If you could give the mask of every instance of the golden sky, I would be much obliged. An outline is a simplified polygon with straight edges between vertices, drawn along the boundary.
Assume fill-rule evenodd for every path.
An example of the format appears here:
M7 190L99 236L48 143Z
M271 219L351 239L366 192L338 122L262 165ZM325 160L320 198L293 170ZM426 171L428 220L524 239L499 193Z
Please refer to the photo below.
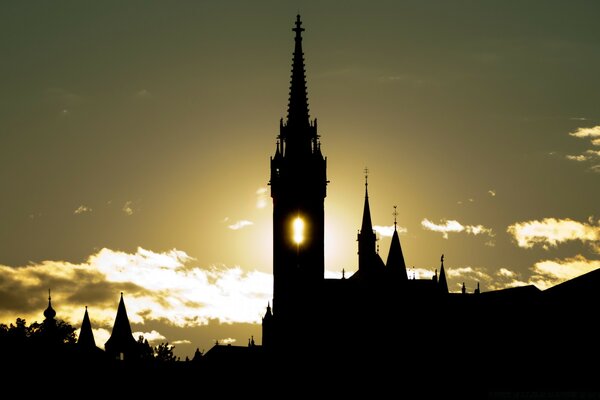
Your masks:
M0 321L11 322L18 316L41 321L48 287L52 287L58 316L78 326L86 304L100 345L110 330L121 290L135 330L161 341L176 342L178 355L191 355L195 347L208 349L215 339L244 344L250 335L261 335L257 323L271 295L271 200L267 182L280 118L286 115L295 15L300 10L304 24L304 46L311 118L318 118L323 153L328 159L328 194L325 204L327 277L357 270L356 235L360 225L364 194L363 169L368 166L372 218L380 237L380 254L386 259L393 222L393 205L397 205L401 244L410 272L426 278L437 266L444 252L451 290L459 290L463 280L470 292L479 280L484 290L531 283L543 288L600 266L600 226L597 200L600 196L600 29L596 21L600 5L584 1L463 1L361 1L333 2L268 1L79 3L56 1L0 4L0 187Z

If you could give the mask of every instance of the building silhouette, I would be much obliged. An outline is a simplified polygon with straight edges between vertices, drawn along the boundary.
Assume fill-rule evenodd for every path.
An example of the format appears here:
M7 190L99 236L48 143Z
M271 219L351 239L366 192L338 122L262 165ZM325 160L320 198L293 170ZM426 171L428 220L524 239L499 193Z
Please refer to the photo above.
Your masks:
M140 386L132 384L167 375L194 385L199 378L221 391L227 386L214 383L246 380L244 390L286 398L299 393L310 394L319 383L334 391L336 395L365 393L370 397L401 396L411 392L454 392L458 394L515 390L598 390L597 362L600 358L600 347L597 343L596 315L600 305L600 269L542 291L532 285L485 292L478 287L470 293L464 285L460 293L449 292L444 255L440 256L440 266L431 279L419 279L409 273L394 217L394 230L386 262L380 257L372 222L366 169L363 215L358 236L358 270L347 278L344 270L341 279L326 279L324 275L324 204L327 193L327 160L323 153L316 119L310 119L302 40L303 26L298 14L294 29L294 47L287 117L281 120L275 152L270 161L270 183L273 202L273 298L262 319L262 346L250 338L247 346L216 345L204 354L197 349L191 362L169 364L168 369L157 369L144 355L145 344L134 340L122 292L112 331L103 351L96 346L89 314L86 306L76 347L61 347L56 338L58 326L49 290L40 342L27 349L25 335L0 335L0 346L5 358L20 366L16 371L31 373L33 364L39 375L47 373L49 363L39 363L40 354L56 363L61 362L83 376L93 369L114 372L105 387L111 390L129 385L139 397ZM149 385L144 388L154 394L155 386ZM431 253L432 260L436 260L440 253ZM56 368L55 374L62 374L64 369Z
M344 270L342 279L325 279L324 274L324 203L327 192L327 160L323 153L316 119L310 119L302 40L302 22L298 14L295 22L293 59L287 115L280 123L275 152L270 161L270 184L273 203L273 303L268 305L262 321L263 349L269 365L302 374L302 369L296 366L307 363L315 374L347 369L359 380L365 378L398 380L400 370L407 371L403 376L404 387L429 386L432 379L458 389L461 384L500 388L577 387L578 383L592 381L590 373L581 368L579 357L584 353L593 361L600 357L599 346L592 340L583 344L578 338L584 326L589 330L600 303L600 271L594 271L542 292L532 285L482 293L479 287L470 293L464 285L460 293L449 293L444 255L441 255L439 269L431 279L419 279L408 273L394 215L394 230L386 262L380 257L375 232L372 225L368 191L368 171L365 169L365 194L362 222L358 236L358 271L347 278Z

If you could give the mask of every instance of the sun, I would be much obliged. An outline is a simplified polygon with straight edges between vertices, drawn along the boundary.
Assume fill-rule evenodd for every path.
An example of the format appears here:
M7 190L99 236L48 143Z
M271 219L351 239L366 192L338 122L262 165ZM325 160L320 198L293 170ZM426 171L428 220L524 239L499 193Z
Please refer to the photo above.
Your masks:
M304 221L299 217L297 217L293 222L293 240L297 245L301 244L304 240Z

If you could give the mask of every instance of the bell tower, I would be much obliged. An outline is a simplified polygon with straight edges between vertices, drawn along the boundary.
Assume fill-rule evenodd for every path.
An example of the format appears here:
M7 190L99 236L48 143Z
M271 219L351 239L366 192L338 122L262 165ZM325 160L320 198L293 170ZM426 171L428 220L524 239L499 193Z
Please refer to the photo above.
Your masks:
M295 46L293 56L289 100L286 120L281 119L275 154L270 161L271 173L270 182L273 205L273 266L274 282L273 315L277 318L287 318L298 307L302 307L311 291L321 284L324 278L324 200L326 196L326 158L322 156L316 119L310 121L302 41L302 22L298 14L293 30L295 34Z

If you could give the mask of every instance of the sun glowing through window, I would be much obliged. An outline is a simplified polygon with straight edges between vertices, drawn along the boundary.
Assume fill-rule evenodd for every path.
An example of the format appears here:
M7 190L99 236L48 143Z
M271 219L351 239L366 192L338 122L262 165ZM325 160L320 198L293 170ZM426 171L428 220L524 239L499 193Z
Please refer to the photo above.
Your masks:
M293 239L295 243L299 245L303 242L304 238L304 221L299 217L297 217L293 222Z

